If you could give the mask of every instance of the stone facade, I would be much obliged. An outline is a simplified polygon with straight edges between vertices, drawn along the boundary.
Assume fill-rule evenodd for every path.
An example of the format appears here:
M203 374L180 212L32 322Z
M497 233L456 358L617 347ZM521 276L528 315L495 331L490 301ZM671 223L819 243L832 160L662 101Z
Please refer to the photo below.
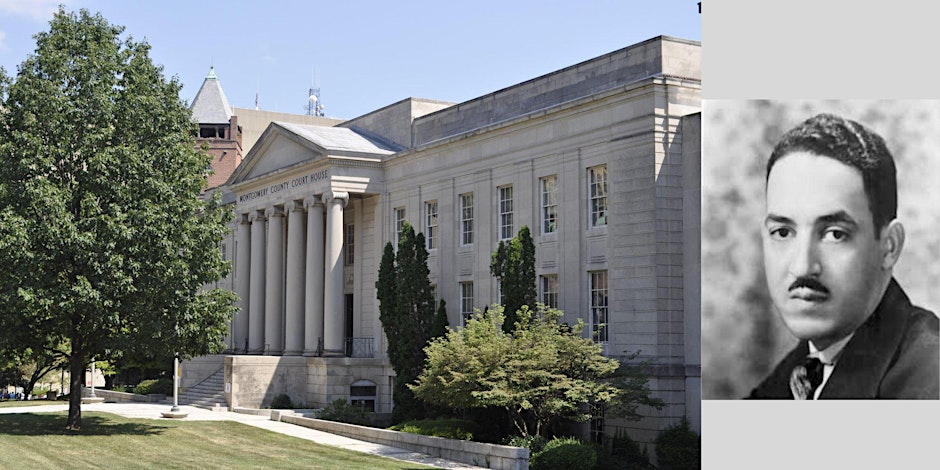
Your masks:
M363 381L376 385L376 411L390 412L389 384L394 374L388 364L374 286L383 245L396 241L397 227L404 219L433 240L428 263L437 298L446 300L450 325L458 328L467 313L498 301L498 285L489 272L490 256L501 239L511 238L526 224L535 238L540 297L565 311L565 322L583 319L609 356L622 357L635 351L651 362L651 389L669 405L638 423L594 422L594 429L628 426L640 441L651 442L657 431L686 415L699 428L700 380L698 274L698 232L699 222L700 43L680 39L659 37L457 105L410 98L334 127L271 123L223 188L237 217L232 236L224 243L234 263L233 277L226 281L241 295L241 310L234 319L229 348L238 355L225 357L226 379L232 385L230 406L265 405L277 392L315 408L349 394L351 385Z

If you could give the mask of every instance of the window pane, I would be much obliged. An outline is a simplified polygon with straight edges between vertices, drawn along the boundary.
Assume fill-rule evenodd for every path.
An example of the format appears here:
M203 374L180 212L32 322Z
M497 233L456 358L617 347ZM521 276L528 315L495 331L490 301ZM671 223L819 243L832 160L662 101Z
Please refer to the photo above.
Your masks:
M542 234L555 233L557 226L557 179L555 175L541 178L542 223Z
M473 195L472 194L467 194L461 195L461 245L468 245L473 243Z
M436 200L426 203L426 246L429 251L437 248L438 209Z
M513 229L513 197L512 186L498 187L499 205L499 237L503 240L510 239L514 236Z
M607 271L590 272L591 292L591 316L593 339L597 342L604 342L608 341L608 301L607 278Z
M588 169L589 179L589 190L590 200L589 204L590 218L590 224L592 227L607 226L607 173L606 164L601 166L593 167Z

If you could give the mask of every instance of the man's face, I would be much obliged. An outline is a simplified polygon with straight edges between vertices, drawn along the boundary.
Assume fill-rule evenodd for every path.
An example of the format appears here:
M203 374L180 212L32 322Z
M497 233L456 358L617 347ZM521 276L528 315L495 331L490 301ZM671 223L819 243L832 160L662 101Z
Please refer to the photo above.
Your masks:
M773 303L790 331L799 338L811 340L821 350L852 332L865 321L881 299L882 250L873 228L873 219L866 196L860 171L834 159L805 152L793 152L779 159L772 168L767 184L766 199L766 215L762 229L764 260L768 285Z

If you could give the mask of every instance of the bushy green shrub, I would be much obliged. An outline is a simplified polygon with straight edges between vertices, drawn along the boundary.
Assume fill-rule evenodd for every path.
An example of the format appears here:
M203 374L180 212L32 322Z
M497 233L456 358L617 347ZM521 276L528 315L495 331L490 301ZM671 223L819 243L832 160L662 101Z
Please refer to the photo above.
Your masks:
M673 470L696 470L701 468L700 437L691 427L687 419L683 418L679 423L668 427L659 433L655 441L657 455L659 459L660 466Z
M157 394L161 394L169 396L173 394L173 383L172 379L165 377L157 379L149 379L141 381L134 389L133 393L141 395Z
M344 399L338 399L325 406L320 415L320 419L360 425L366 425L370 422L368 416L364 409L358 406L354 406Z
M596 446L598 459L595 469L600 470L656 470L649 461L649 455L645 446L640 445L619 428L615 436L607 438L604 446Z
M572 437L550 439L544 446L541 451L534 453L530 459L530 470L565 470L577 468L584 468L589 469L595 466L597 458L594 448L590 445Z
M276 409L290 409L294 408L293 404L290 398L287 394L282 393L275 396L270 404L269 408Z
M537 452L541 451L547 442L545 438L539 435L531 435L526 437L518 436L514 436L505 441L505 444L511 446L525 448L530 450L530 455L533 455Z
M474 430L476 426L473 422L454 418L439 418L437 419L431 419L408 421L393 426L389 429L402 432L453 439L464 440L473 440Z

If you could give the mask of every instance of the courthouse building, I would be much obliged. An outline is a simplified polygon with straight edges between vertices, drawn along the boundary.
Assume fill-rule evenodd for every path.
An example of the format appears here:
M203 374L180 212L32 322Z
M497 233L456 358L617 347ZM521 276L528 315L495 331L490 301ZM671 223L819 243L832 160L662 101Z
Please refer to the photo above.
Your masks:
M307 123L273 120L218 189L235 214L232 233L222 247L234 267L232 275L220 284L237 292L241 300L232 325L228 354L194 359L185 368L184 386L192 390L213 382L228 407L264 407L279 393L309 407L321 407L338 398L353 400L379 412L391 411L394 373L387 358L375 286L382 251L406 220L426 236L430 276L438 299L446 300L450 326L459 327L470 314L498 301L497 283L488 268L498 241L512 238L524 224L532 230L535 246L540 301L564 310L567 323L581 318L609 356L618 357L637 351L650 362L651 388L668 406L639 422L595 421L592 432L625 425L635 438L649 443L659 430L686 415L697 429L700 422L699 196L701 43L660 36L459 104L410 97L349 121ZM228 113L244 123L239 109Z

